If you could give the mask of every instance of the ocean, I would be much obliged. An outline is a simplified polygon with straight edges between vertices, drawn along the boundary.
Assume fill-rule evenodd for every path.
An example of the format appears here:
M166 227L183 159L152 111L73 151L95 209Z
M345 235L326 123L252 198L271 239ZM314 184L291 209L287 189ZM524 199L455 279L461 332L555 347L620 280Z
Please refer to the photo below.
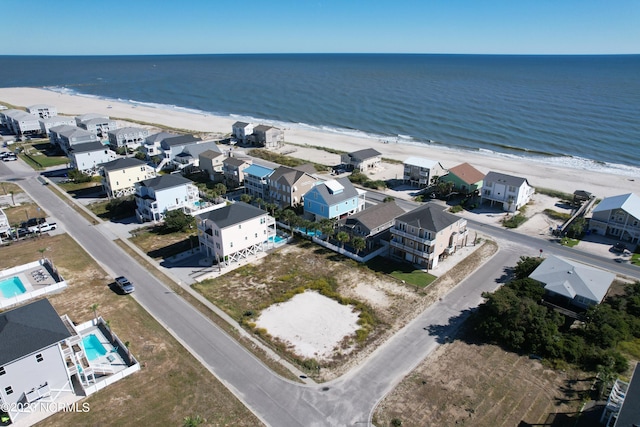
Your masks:
M478 151L497 156L522 157L538 162L631 175L640 175L640 55L574 56L359 54L273 54L269 55L201 55L68 57L46 56L0 56L2 87L40 87L57 91L170 109L181 109L288 127L301 127L335 133L337 139L342 133L407 144L408 156L413 144L430 144L462 151Z

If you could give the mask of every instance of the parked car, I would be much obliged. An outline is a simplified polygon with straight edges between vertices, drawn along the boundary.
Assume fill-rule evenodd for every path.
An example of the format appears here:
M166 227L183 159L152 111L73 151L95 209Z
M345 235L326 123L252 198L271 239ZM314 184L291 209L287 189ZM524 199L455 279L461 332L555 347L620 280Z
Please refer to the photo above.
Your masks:
M45 223L46 219L44 217L40 217L38 218L30 218L26 221L22 222L21 227L22 228L27 229L34 226Z
M25 237L31 234L32 234L32 232L26 228L22 228L13 229L10 233L10 234L13 239L17 239Z
M12 153L8 153L8 154L2 157L2 160L6 162L9 161L15 161L17 160L17 156L16 155Z
M37 232L47 232L58 228L56 223L50 223L44 222L40 224L32 226L28 228L29 231L34 233Z
M115 279L115 282L117 286L122 293L127 294L134 292L135 289L133 284L125 277L124 276L120 276Z
M615 244L612 246L611 251L618 253L623 253L627 250L627 246L623 243L619 242Z

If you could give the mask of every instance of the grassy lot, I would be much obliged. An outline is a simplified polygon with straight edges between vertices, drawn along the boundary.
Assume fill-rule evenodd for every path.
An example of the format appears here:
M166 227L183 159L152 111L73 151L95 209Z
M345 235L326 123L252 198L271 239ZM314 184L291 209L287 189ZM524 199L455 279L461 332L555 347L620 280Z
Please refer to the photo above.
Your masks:
M564 237L560 240L560 244L565 245L563 246L573 247L579 244L581 240L565 237Z
M31 202L32 203L22 203L21 205L8 207L3 209L6 215L10 225L19 225L30 218L39 217L46 217L47 213L43 210L36 204Z
M423 288L432 283L437 277L423 271L415 269L412 265L405 263L395 262L386 258L378 256L367 263L367 266L374 271L375 271L387 274L399 280L408 284Z
M79 191L84 190L90 192L97 189L93 187L100 187L101 183L102 177L98 176L93 176L90 181L82 183L75 183L73 182L61 183L57 185L64 191L68 193L73 194Z
M45 256L51 258L57 268L69 283L69 289L49 299L60 314L68 314L74 322L89 321L93 316L90 306L95 303L99 303L98 314L109 320L113 330L122 340L131 342L131 351L143 365L142 371L116 383L87 399L91 409L89 413L59 413L47 419L47 425L61 426L72 425L181 425L184 417L199 415L207 419L211 425L255 426L261 422L194 358L131 297L116 294L108 286L112 280L67 234L16 243L1 249L0 269L40 259L39 249L46 248Z
M576 426L577 414L589 392L593 379L589 374L569 369L561 372L549 369L537 360L504 351L498 346L455 341L454 343L441 346L412 372L388 395L382 400L374 414L373 422L379 426L401 425L406 427L431 425L489 427L516 426L523 422L531 425Z
M0 182L0 190L2 193L2 195L7 195L12 193L15 194L23 193L24 192L21 187L16 184L8 182Z
M49 143L46 139L32 141L31 143L22 143L21 146L23 150L20 154L21 158L34 169L37 170L53 166L60 166L69 164L69 159L65 156L60 154L58 150Z
M197 230L193 229L186 232L168 233L162 233L159 227L152 226L139 228L130 239L131 241L148 255L155 259L162 259L198 247L197 234Z

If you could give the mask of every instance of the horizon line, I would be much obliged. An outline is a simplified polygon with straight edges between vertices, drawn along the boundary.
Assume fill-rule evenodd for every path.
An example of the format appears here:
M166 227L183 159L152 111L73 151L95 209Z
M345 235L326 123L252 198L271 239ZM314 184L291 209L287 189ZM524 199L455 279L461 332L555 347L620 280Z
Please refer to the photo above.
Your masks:
M638 56L640 53L533 53L423 53L401 52L278 52L230 53L133 53L111 54L0 54L0 57L110 57L133 56L250 56L303 55L355 55L422 56Z

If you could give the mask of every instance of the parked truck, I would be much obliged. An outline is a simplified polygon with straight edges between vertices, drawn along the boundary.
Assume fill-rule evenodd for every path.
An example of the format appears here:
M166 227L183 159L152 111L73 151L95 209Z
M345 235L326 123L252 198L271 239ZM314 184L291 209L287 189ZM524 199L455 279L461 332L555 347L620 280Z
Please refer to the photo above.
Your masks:
M39 233L46 232L53 230L57 228L57 224L55 223L51 223L45 222L38 225L32 226L27 229L32 233L41 232Z

